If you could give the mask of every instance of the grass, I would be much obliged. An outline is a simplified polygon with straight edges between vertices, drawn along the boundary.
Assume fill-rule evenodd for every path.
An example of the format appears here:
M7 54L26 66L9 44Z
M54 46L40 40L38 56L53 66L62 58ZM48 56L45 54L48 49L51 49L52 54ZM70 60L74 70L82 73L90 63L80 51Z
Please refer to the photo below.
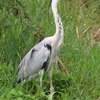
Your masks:
M55 30L54 20L52 14L51 9L48 10L49 6L48 0L22 0L24 1L18 0L14 0L16 1L11 0L5 1L7 0L0 0L0 100L53 100L67 100L97 100L100 96L100 60L99 62L100 54L100 41L99 43L100 37L100 31L98 31L100 27L100 5L99 0L87 0L89 1L83 0L61 0L58 7L60 14L62 18L64 29L64 44L59 53L59 56L63 63L66 67L70 74L67 75L61 72L59 68L63 67L60 64L58 68L54 67L53 72L53 82L55 90L54 94L49 94L49 81L47 73L44 75L43 82L43 86L44 87L40 88L39 83L39 78L33 81L31 81L25 84L17 84L15 80L16 80L17 76L17 67L21 60L30 49L41 40L41 37L37 34L41 33L44 37L50 36L54 34Z

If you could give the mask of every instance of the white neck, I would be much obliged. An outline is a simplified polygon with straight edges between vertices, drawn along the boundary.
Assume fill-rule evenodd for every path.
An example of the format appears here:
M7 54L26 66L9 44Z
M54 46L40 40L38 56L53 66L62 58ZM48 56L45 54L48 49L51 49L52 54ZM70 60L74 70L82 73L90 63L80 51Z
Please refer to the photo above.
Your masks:
M62 43L63 41L63 36L64 32L63 31L63 27L60 15L58 13L57 6L57 2L58 4L59 0L52 0L52 11L54 16L56 28L56 31L54 35L57 45L58 48Z

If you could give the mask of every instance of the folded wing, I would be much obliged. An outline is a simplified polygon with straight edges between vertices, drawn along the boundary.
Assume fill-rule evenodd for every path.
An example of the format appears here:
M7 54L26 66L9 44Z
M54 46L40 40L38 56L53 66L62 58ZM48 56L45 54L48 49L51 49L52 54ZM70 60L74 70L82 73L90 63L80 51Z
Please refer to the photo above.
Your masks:
M42 69L46 70L48 67L50 59L51 53L51 49L52 49L50 44L45 44L41 42L38 44L29 51L26 55L21 62L18 67L18 73L19 77L18 75L17 81L18 83L23 80L28 78L29 76L34 75L37 73Z

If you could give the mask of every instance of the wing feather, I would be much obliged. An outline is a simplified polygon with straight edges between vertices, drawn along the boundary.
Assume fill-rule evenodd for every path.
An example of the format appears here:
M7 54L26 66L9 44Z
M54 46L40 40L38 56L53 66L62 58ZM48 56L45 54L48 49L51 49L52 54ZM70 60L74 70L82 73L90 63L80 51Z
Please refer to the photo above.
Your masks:
M43 42L40 42L40 43L33 47L26 55L21 62L18 67L18 73L19 77L17 78L17 82L19 82L27 78L31 75L33 75L39 72L43 67L43 66L47 66L49 62L48 62L50 58L50 54L51 54L49 49L46 47L45 47Z

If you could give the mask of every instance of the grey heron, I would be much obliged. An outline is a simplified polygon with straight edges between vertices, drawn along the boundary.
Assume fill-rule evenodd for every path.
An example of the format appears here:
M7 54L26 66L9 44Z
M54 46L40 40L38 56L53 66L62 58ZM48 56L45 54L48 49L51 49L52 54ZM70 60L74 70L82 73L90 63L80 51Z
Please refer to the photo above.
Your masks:
M54 88L52 82L52 69L53 69L52 65L54 61L56 58L58 51L60 48L60 46L63 42L63 35L64 35L62 22L61 19L61 18L58 12L57 5L59 1L60 0L52 0L51 4L52 10L54 17L56 29L56 31L54 35L46 38L44 39L33 47L25 56L20 63L18 67L18 76L17 81L19 84L22 80L24 82L29 81L36 78L38 76L40 76L40 86L42 86L42 80L44 73L44 72L48 72L49 77L50 81L50 91L51 93L54 92Z

